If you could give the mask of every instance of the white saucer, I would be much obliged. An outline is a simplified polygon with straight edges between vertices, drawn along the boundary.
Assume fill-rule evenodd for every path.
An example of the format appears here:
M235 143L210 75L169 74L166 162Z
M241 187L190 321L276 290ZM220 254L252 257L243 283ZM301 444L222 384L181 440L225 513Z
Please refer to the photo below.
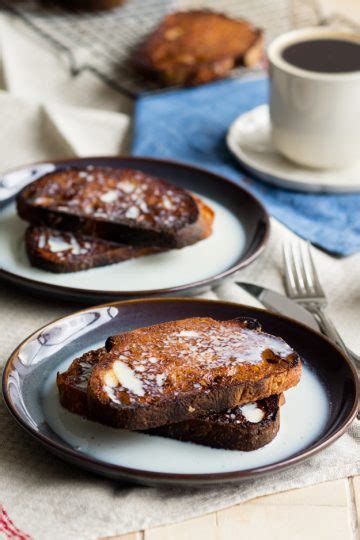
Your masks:
M230 150L245 168L264 181L284 188L304 191L341 193L360 192L360 161L351 167L337 170L322 170L306 168L291 162L281 155L272 145L270 135L270 122L268 105L261 105L239 116L231 125L227 134L227 144Z

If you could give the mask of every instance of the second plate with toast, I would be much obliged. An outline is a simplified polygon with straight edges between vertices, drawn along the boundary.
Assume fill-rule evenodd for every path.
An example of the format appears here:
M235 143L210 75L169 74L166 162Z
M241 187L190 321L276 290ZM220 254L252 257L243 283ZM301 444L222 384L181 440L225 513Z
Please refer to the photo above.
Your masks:
M269 220L265 208L247 190L224 178L205 170L180 163L143 158L87 158L37 164L4 175L0 189L0 200L3 190L9 201L0 211L0 276L40 294L50 294L69 300L94 302L122 298L193 294L202 291L234 273L254 260L265 246L269 231ZM11 194L16 196L16 204L10 201Z

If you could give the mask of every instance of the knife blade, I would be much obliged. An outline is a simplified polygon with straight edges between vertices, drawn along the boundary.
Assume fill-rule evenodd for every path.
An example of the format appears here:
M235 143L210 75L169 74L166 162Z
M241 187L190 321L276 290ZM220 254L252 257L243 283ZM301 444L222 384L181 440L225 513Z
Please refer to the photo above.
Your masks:
M237 282L235 283L258 300L267 308L275 312L292 318L304 324L317 331L321 331L319 325L313 315L300 305L281 294L266 288L254 284L243 282Z

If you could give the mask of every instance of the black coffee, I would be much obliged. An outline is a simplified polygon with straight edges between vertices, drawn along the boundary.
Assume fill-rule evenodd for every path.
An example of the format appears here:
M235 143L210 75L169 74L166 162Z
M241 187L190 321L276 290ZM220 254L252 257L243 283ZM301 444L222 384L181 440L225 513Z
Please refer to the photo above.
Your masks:
M338 73L351 72L360 70L360 43L335 38L333 39L316 39L303 41L292 44L285 48L282 53L283 59L293 66L306 70L325 73Z

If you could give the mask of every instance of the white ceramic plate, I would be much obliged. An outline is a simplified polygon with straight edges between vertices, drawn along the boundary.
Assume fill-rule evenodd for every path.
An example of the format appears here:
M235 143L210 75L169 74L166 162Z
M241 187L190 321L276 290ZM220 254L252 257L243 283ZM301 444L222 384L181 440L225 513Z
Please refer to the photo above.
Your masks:
M231 125L227 134L227 145L233 154L246 169L263 181L288 189L310 192L346 193L360 191L360 161L351 167L337 170L323 170L306 168L291 162L280 154L272 145L270 133L270 122L268 105L261 105L238 117Z

